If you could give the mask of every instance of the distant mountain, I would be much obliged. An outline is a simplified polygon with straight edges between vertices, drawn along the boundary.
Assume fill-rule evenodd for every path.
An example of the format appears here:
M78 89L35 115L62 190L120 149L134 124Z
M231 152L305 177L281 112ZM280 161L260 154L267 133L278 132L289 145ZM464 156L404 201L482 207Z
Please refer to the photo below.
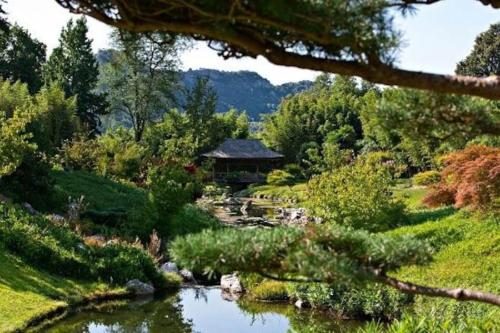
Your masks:
M180 72L180 78L184 87L189 88L193 87L198 77L208 77L210 85L216 90L218 97L217 112L225 112L231 108L235 108L241 111L245 110L252 121L258 121L261 119L260 115L270 113L274 111L285 96L305 90L311 87L314 82L310 81L291 82L279 85L274 85L269 81L253 71L240 71L234 72L209 69L199 69ZM96 57L100 66L104 65L110 61L116 51L112 49L102 49L97 52ZM182 106L183 103L182 98L182 94L178 94L177 98Z
M255 121L260 120L260 115L270 113L274 111L285 96L299 92L308 89L313 83L309 81L292 82L279 85L274 85L266 79L254 72L248 71L242 71L232 72L209 69L199 69L182 72L181 79L185 87L190 88L194 85L198 77L208 77L211 85L216 91L218 95L218 99L217 112L225 112L230 108L235 108L242 111L245 110L251 119Z

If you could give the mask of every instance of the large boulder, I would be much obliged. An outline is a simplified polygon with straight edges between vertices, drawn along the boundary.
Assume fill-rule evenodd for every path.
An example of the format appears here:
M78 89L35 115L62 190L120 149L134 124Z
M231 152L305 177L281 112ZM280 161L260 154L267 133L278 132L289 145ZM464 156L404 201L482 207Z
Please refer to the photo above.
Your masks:
M135 295L138 296L146 296L153 295L155 292L155 288L150 284L141 282L140 280L134 279L135 280L131 280L126 283L126 288Z
M231 274L229 275L224 275L221 277L220 286L222 290L227 291L234 294L240 294L245 292L245 290L241 281L237 275L238 274Z

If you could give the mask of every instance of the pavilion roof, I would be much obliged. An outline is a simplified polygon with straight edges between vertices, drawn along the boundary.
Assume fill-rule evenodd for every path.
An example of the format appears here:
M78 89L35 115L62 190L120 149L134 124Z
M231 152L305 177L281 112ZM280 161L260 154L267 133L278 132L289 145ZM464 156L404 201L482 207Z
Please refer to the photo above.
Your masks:
M202 155L204 157L220 159L279 159L284 157L284 156L266 147L260 140L254 139L231 139L227 139L214 150Z

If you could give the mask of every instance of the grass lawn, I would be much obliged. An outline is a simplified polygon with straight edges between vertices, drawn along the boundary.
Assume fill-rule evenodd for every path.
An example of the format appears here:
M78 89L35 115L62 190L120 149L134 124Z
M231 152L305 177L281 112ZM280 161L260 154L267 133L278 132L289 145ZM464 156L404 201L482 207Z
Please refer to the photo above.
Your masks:
M462 287L500 294L500 216L474 214L463 210L457 211L450 207L445 207L431 210L422 208L421 201L426 192L426 188L406 188L397 190L396 195L401 196L406 202L409 208L410 216L409 225L392 230L386 233L392 235L403 235L410 234L430 242L435 250L433 260L429 265L405 267L395 274L398 278L420 284L438 287L446 287L451 288ZM500 328L500 309L490 305L481 304L474 302L459 302L452 300L417 296L415 304L412 310L418 315L434 318L438 317L464 321L470 320L491 321L493 331Z
M89 205L89 209L100 211L106 211L112 209L121 209L126 211L134 207L143 206L147 200L147 192L141 189L132 184L121 183L90 173L82 171L74 171L70 172L58 171L53 171L52 175L55 181L55 188L61 207L57 207L64 211L68 196L75 198L85 195L85 200Z
M74 303L81 301L85 297L89 297L96 294L110 291L108 285L97 283L81 282L65 278L57 277L52 275L32 268L0 248L0 332L9 332L25 328L29 322L47 313L68 305Z

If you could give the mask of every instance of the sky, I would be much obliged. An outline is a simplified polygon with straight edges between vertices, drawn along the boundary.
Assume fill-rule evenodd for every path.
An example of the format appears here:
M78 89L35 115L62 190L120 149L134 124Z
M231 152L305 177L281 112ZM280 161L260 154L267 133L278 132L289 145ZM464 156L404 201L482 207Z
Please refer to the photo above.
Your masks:
M474 0L447 0L428 6L423 6L416 14L409 17L396 19L396 27L403 33L404 45L399 55L398 66L407 69L446 74L453 73L456 63L465 57L472 49L475 37L481 32L487 30L490 25L500 21L500 11L485 6ZM181 55L182 69L209 68L230 71L247 70L256 72L275 84L304 80L312 80L317 76L318 72L291 67L277 66L270 63L262 57L224 60L201 42ZM49 52L57 45L61 29L73 15L61 7L53 0L8 0L5 7L10 22L16 22L30 31L33 36L46 44ZM89 18L89 33L93 41L94 51L110 47L109 35L111 28L91 18Z

